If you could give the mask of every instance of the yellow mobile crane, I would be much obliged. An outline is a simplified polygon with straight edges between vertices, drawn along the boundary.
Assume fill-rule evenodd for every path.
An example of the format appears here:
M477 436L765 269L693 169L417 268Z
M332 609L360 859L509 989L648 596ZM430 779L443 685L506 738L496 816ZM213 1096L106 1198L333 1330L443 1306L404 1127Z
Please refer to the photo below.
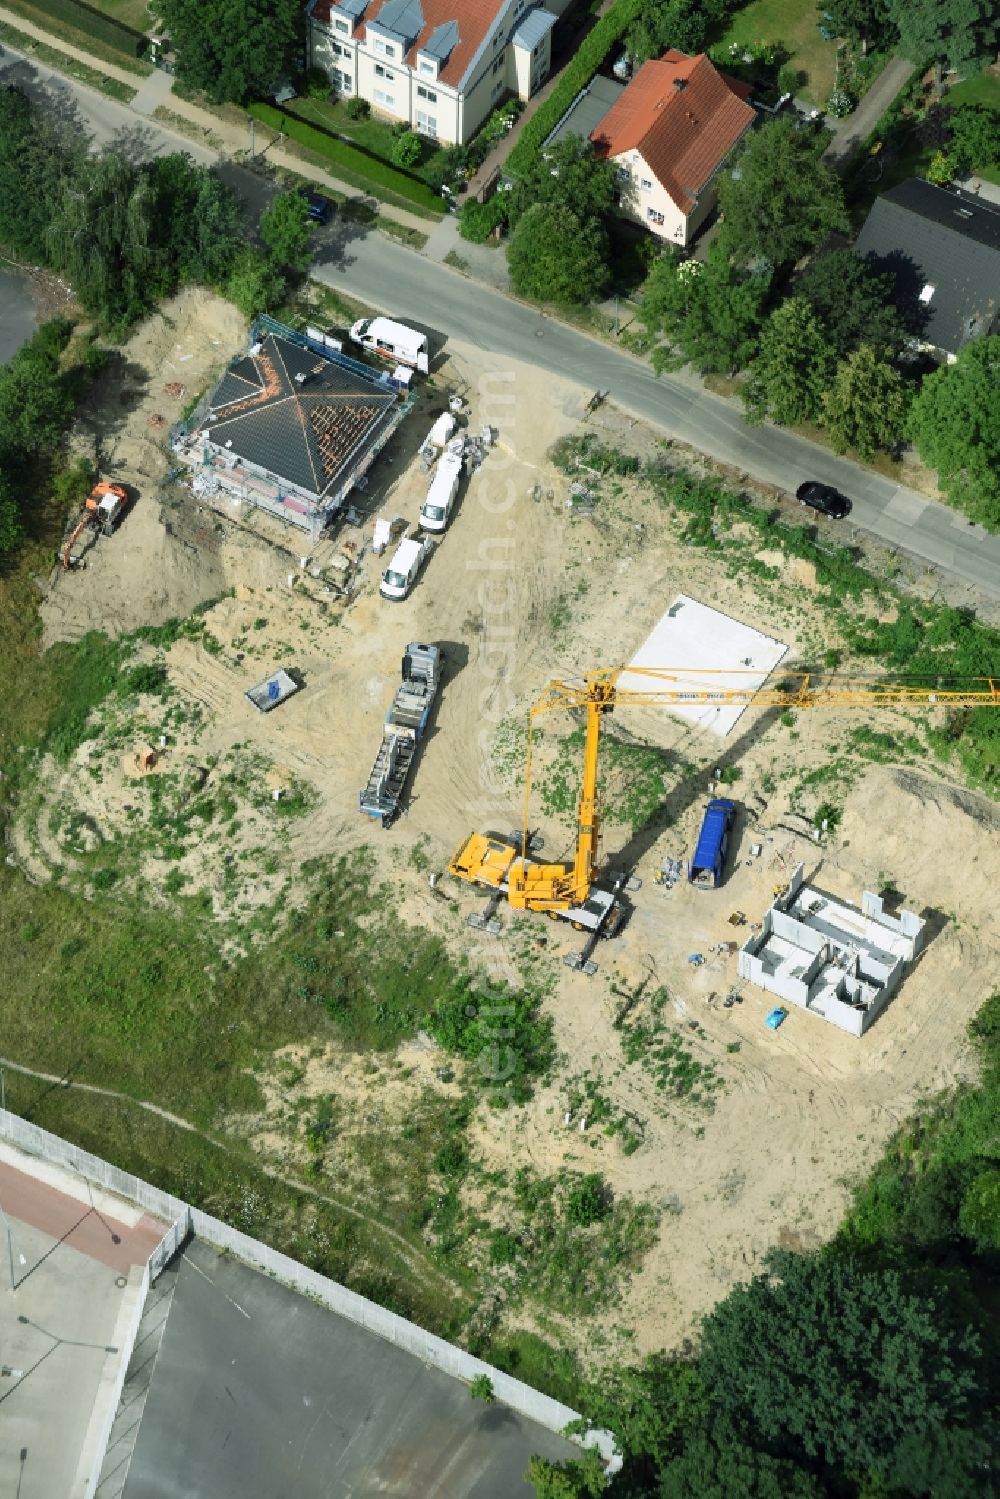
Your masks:
M595 884L599 831L597 786L601 728L604 716L619 706L658 705L763 706L780 708L918 706L957 708L1000 707L1000 678L976 678L961 686L919 686L853 679L815 684L810 674L799 674L774 687L714 686L704 680L714 675L732 679L737 673L617 666L588 673L580 686L554 679L529 711L522 832L507 836L473 833L449 861L449 874L492 891L484 914L470 916L469 925L488 929L503 897L514 909L546 912L592 934L581 954L565 960L573 967L593 971L589 958L598 938L614 936L624 920L621 889L639 884L625 873L606 886ZM585 743L573 862L546 864L529 857L539 846L529 833L532 744L535 721L549 712L578 708L585 709ZM621 675L649 680L649 687L617 686Z

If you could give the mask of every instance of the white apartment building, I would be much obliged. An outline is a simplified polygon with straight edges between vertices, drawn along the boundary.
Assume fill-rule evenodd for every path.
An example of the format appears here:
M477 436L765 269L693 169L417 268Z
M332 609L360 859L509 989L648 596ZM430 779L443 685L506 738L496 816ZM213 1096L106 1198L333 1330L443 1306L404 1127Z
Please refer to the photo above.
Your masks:
M307 8L310 64L325 69L341 96L360 95L379 115L408 122L417 133L445 144L466 143L503 98L511 94L527 101L548 77L551 63L551 29L570 0L545 0L544 6L529 0L311 0Z

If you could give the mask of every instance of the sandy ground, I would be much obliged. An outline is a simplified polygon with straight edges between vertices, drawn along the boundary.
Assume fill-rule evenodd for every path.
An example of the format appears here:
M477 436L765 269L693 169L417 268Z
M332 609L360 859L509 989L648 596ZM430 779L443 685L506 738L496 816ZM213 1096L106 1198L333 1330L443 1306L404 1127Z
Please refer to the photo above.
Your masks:
M140 500L117 538L97 543L84 572L58 578L44 608L48 639L167 618L234 587L204 618L218 651L181 639L165 656L174 691L165 705L150 700L131 726L108 720L114 763L95 740L67 770L43 769L38 802L17 833L16 854L38 879L59 863L73 872L73 850L49 828L53 806L83 808L103 839L128 839L144 792L131 755L168 726L161 770L179 782L207 765L209 786L242 763L240 831L229 840L192 836L181 867L193 887L209 888L218 915L250 910L296 888L300 860L369 843L399 894L399 913L511 982L521 981L516 941L470 933L463 923L475 893L450 885L435 896L409 855L417 846L436 872L472 828L512 828L519 821L519 723L549 679L628 659L679 590L787 641L792 659L815 658L830 641L828 624L811 605L812 569L773 553L774 580L732 579L712 556L686 548L648 495L608 479L590 519L569 513L569 481L546 461L550 444L585 420L578 390L525 366L455 345L436 390L463 389L473 430L489 421L499 437L409 600L390 604L377 593L382 561L362 551L371 524L344 533L363 555L355 593L346 605L290 561L295 537L272 547L181 495L162 508L148 496L165 472L162 435L147 424L152 409L174 419L161 384L182 377L193 392L240 342L232 311L187 296L129 346L129 367L153 361L156 376L132 379L138 402L104 442L111 471L140 486ZM951 787L929 770L869 765L836 794L845 807L841 829L819 849L793 807L811 813L830 788L805 793L800 777L834 755L848 727L873 715L819 710L789 722L750 712L723 743L661 712L618 714L615 729L677 752L692 768L667 795L665 812L644 829L607 824L604 849L644 879L625 936L600 951L596 978L573 974L558 961L581 940L569 928L535 919L531 960L552 978L547 1000L561 1056L557 1077L516 1120L482 1109L472 1133L486 1163L601 1169L615 1190L653 1201L662 1211L660 1240L606 1322L641 1349L677 1345L702 1313L777 1242L806 1247L829 1236L844 1213L849 1182L863 1173L919 1097L952 1083L969 1063L963 1028L995 981L1000 821L991 803ZM813 1017L794 1012L777 1034L762 1025L772 1001L752 989L730 1010L721 1001L736 981L734 911L755 922L800 859L814 881L854 902L892 878L911 908L939 912L938 933L889 1010L860 1043ZM376 830L356 809L409 639L441 643L450 663L435 721L419 755L404 816L391 831ZM651 878L664 857L688 853L715 766L733 763L742 772L732 791L747 811L731 878L716 892L658 888ZM723 1079L712 1111L665 1095L638 1063L624 1064L615 1014L641 1019L653 993L666 989L665 1025ZM642 1147L626 1156L618 1139L563 1126L572 1080L588 1073L642 1130ZM397 457L374 475L366 506L415 520L427 477ZM276 1122L290 1099L361 1088L353 1061L316 1057L259 1136L277 1151ZM299 668L307 686L272 715L256 714L243 692L279 664ZM440 1058L420 1056L392 1080L391 1119L433 1082ZM601 436L650 454L654 438L606 408L591 419ZM271 787L308 787L309 813L274 824ZM554 858L569 850L567 821L535 814ZM226 881L225 861L265 846L273 868L248 863L243 882ZM143 873L155 890L169 866L151 858ZM904 714L885 714L878 727L910 729ZM111 381L97 422L117 407ZM749 869L744 861L755 840L764 853ZM316 553L325 563L343 538Z

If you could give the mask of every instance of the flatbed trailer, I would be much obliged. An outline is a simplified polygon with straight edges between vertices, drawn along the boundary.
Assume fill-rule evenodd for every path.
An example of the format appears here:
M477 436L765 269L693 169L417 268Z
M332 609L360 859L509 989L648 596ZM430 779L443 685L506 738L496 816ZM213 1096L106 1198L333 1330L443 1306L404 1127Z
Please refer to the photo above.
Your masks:
M360 810L386 827L399 813L403 791L412 769L418 744L425 732L433 704L440 688L444 658L439 646L411 642L402 659L402 680L386 716L382 739L366 785L359 798Z

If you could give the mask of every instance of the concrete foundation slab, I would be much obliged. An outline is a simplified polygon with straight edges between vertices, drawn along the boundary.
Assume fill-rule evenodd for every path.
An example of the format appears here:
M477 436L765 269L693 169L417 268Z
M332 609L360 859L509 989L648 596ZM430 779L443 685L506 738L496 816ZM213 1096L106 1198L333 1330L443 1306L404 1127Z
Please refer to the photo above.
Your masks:
M678 595L630 661L628 667L676 669L684 676L680 685L693 691L757 690L787 653L788 646L686 595ZM693 702L689 707L681 704L667 707L666 711L723 737L729 734L745 710L746 703L711 705ZM650 678L626 670L617 682L620 689L643 691L655 685Z

